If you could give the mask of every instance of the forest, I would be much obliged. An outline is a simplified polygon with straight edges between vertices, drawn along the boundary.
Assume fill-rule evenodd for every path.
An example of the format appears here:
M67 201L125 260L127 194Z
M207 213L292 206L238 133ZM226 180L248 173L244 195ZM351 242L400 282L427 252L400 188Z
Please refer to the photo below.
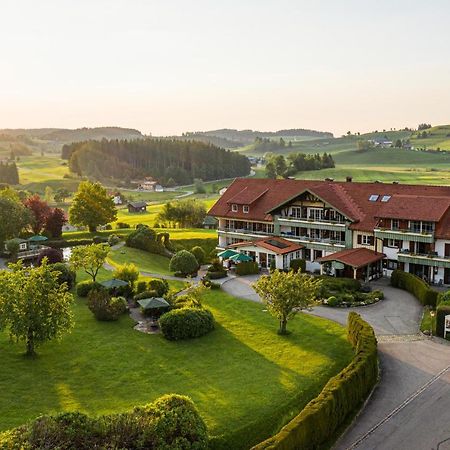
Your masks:
M191 184L196 178L206 181L244 176L250 174L250 163L246 156L228 151L210 144L194 141L184 141L168 139L152 139L148 138L139 140L114 140L88 141L64 145L62 151L62 157L69 160L69 167L72 172L80 176L87 176L100 180L115 179L126 183L145 177L151 177L165 185L175 184L180 185Z

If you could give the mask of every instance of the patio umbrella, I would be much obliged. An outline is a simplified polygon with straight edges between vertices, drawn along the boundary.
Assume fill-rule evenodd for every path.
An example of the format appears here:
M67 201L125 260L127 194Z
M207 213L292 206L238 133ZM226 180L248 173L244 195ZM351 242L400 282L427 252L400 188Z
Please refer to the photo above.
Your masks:
M228 258L235 262L247 262L252 261L252 258L249 256L242 253L239 253L235 255Z
M230 249L228 249L223 251L219 253L218 252L218 256L224 259L228 259L233 256L238 254L239 253L235 251Z
M29 242L40 242L48 240L48 238L44 236L40 235L35 235L29 238L28 239Z
M153 298L149 298L138 300L138 304L145 310L164 308L170 307L170 304L163 298L155 297L151 297Z
M118 279L113 279L115 278L108 280L106 280L99 283L104 287L108 289L116 288L126 286L128 286L128 282Z

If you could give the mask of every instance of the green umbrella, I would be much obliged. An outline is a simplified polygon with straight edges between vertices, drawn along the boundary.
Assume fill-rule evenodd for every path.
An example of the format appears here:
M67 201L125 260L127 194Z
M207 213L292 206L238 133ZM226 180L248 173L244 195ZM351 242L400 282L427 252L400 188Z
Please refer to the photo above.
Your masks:
M129 285L128 284L128 282L118 279L113 279L115 278L108 280L100 282L100 284L104 287L108 289L121 287Z
M249 256L242 253L239 253L235 255L228 258L235 262L247 262L252 261L252 258Z
M164 298L152 297L153 298L149 298L138 300L138 304L145 310L162 308L166 308L170 306L170 305Z
M239 253L235 251L230 249L228 249L223 251L219 253L218 252L218 256L224 259L229 259L229 258L238 254Z
M40 242L48 240L48 238L44 236L40 235L35 235L29 238L28 237L28 241L33 242Z

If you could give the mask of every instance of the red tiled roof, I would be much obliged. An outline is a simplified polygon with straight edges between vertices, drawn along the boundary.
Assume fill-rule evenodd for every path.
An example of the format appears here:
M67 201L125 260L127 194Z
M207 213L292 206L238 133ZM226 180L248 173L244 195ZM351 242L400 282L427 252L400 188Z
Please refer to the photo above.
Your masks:
M376 183L338 182L303 180L280 180L248 178L244 179L236 179L208 213L217 217L253 220L258 221L272 221L271 211L291 200L305 191L309 191L327 203L331 205L351 220L350 229L365 231L373 231L381 217L396 218L400 215L409 220L423 220L439 222L436 228L436 237L450 237L450 207L450 186L403 185L399 184ZM242 208L235 212L231 211L230 199L241 196L246 199L254 198L248 213L243 213ZM377 201L369 201L370 195L379 195ZM387 202L380 201L383 196L391 196Z
M353 249L348 249L340 251L324 257L318 258L317 261L321 263L331 261L337 261L350 266L354 268L358 268L366 266L371 263L378 261L384 258L386 256L382 253L378 252L365 248L357 248Z
M285 254L293 252L302 249L304 246L279 237L267 237L253 241L248 241L230 245L229 248L235 248L245 246L251 246L264 248L278 254Z
M250 205L266 193L268 189L263 187L259 190L255 189L250 189L246 186L238 193L235 196L228 200L228 203L233 203L241 205Z

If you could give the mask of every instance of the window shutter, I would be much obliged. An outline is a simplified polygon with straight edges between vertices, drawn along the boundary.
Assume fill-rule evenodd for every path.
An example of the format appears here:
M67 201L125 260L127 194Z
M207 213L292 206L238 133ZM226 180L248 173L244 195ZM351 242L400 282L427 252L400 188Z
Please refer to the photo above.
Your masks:
M357 243L360 244L362 243L362 237L361 235L357 235Z
M374 245L374 238L375 237L371 236L369 238L369 245L372 246Z

